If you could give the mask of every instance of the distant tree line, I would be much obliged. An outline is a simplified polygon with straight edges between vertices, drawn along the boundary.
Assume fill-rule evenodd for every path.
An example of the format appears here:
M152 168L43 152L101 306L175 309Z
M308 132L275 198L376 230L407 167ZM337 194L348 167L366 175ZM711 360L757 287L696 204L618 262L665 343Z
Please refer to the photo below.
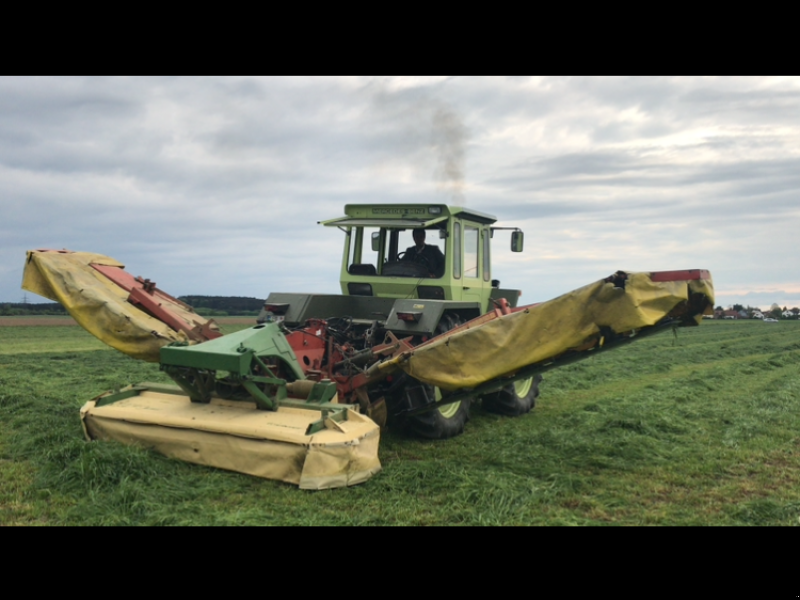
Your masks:
M255 298L242 297L200 296L182 296L177 298L192 307L197 313L203 316L257 316L263 306L264 300ZM18 303L0 303L0 316L53 315L68 315L66 310L60 303L35 303L22 302Z
M0 304L0 316L14 316L37 315L65 315L68 313L60 303L32 303L22 302L20 303L4 303Z
M180 296L178 299L189 305L199 314L203 316L254 316L258 315L264 303L264 299L244 297L201 296L195 295L189 296Z

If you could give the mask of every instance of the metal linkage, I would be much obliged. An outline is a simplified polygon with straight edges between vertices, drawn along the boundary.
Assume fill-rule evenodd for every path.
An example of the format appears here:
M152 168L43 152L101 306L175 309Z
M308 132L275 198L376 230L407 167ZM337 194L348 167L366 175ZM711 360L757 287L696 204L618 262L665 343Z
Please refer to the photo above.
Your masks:
M328 379L317 381L306 379L296 356L278 324L262 324L196 346L174 345L161 348L161 369L169 375L194 402L209 403L213 396L235 399L239 390L240 399L254 401L258 409L277 412L279 406L319 410L322 418L313 421L308 428L309 435L347 420L347 412L353 405L336 403L337 383Z
M194 402L209 402L219 384L227 389L241 387L256 404L259 409L276 411L280 402L287 398L287 382L305 378L294 353L276 324L262 324L251 328L194 346L176 345L162 347L160 354L161 368L187 393ZM224 378L218 378L218 373L225 373Z

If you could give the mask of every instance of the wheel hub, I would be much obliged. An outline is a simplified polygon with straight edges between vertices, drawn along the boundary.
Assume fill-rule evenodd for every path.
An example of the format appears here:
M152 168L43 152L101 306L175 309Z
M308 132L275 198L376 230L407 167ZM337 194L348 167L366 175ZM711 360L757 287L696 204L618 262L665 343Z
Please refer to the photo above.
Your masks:
M440 406L438 409L441 414L446 418L451 418L458 412L461 402L457 401L449 404ZM435 399L438 403L442 398L442 394L440 388L436 387L435 390Z
M525 398L530 391L533 383L533 378L526 378L528 379L519 380L514 382L514 388L516 395L520 398Z

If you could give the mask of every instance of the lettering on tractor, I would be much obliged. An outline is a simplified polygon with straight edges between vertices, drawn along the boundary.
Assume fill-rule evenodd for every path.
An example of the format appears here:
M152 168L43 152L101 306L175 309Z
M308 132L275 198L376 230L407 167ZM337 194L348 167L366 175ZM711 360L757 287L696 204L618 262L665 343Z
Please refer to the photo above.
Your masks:
M497 230L510 229L510 251L523 251L522 230L496 227L495 217L471 209L434 205L346 205L345 216L319 223L342 234L341 294L270 293L254 327L223 336L213 323L144 279L126 274L121 263L101 255L80 252L37 250L28 252L23 288L62 303L79 323L109 345L132 356L158 363L175 385L146 383L97 396L80 411L86 437L139 443L183 460L294 483L309 490L362 483L380 470L377 452L380 428L387 426L429 439L447 439L463 432L473 405L480 402L485 410L515 418L535 407L543 372L673 327L697 325L713 306L713 285L709 271L619 272L552 300L518 307L519 290L502 288L492 277L492 241Z

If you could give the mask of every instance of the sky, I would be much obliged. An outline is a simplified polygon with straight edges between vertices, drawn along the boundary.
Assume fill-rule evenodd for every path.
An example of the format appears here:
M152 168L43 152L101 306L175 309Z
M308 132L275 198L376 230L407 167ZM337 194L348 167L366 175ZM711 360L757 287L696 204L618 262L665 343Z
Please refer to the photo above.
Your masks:
M0 77L0 302L48 301L20 289L26 249L48 248L95 252L113 257L170 294L266 297L272 292L337 293L343 233L316 222L341 216L346 203L448 203L495 215L500 226L518 226L525 232L525 252L511 254L508 235L493 239L493 275L506 288L522 289L522 304L544 301L620 271L708 269L714 278L717 305L800 306L800 77L522 77L500 78L446 77L203 78L185 77Z

